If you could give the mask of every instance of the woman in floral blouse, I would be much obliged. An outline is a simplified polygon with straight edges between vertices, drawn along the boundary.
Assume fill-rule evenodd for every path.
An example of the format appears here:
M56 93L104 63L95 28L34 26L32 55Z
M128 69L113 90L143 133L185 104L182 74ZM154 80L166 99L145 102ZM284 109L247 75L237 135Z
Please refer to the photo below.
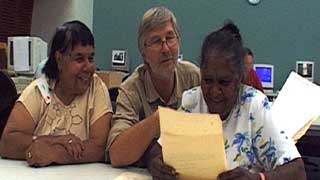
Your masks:
M200 62L202 79L201 83L201 87L196 87L185 92L182 99L182 105L185 110L191 112L210 113L219 114L223 122L226 155L229 170L219 175L220 180L233 179L266 179L270 180L275 179L306 179L302 160L291 138L286 137L285 133L278 130L275 126L271 117L270 109L270 105L266 96L252 87L241 84L241 80L244 78L243 49L241 40L238 28L233 23L229 23L220 29L209 34L203 43Z
M251 87L241 83L245 73L244 63L243 62L244 52L239 31L237 27L232 23L228 23L220 29L209 34L204 41L202 46L200 67L201 69L201 86L185 91L182 98L182 105L181 109L188 112L219 114L223 121L223 125L227 163L227 171L222 173L218 176L219 180L279 180L277 179L288 180L297 179L302 180L306 178L303 162L291 138L286 137L285 132L277 130L270 113L270 105L266 96L261 92ZM175 179L177 175L171 173L174 169L163 164L160 156L160 161L153 160L150 166L153 166L151 173L157 175L157 167L161 166L165 167L166 171L162 170L162 177L167 177L167 179Z

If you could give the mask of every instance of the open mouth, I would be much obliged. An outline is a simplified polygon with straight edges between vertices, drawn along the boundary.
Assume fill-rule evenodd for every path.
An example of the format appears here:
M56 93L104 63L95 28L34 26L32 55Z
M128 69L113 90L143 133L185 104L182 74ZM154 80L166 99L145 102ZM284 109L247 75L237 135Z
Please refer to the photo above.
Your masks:
M80 77L78 78L84 81L89 81L90 79L90 77Z
M161 62L165 62L173 60L173 57L171 56L166 56L162 58L161 57Z
M224 102L225 101L220 98L218 100L218 97L215 98L210 98L208 99L210 103L211 102L213 104L220 104Z
M82 82L82 83L87 84L90 82L91 78L90 76L81 76L77 78Z
M171 59L170 59L160 62L163 63L163 64L171 62Z
M223 101L211 101L207 104L212 107L212 110L217 111L222 111L220 110L224 109L224 105Z

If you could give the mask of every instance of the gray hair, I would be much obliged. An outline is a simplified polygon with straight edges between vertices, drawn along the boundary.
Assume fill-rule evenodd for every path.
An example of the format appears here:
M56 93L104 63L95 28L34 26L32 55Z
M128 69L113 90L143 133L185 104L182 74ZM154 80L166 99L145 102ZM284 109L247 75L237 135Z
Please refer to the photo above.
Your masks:
M158 6L160 7L153 7L146 11L142 18L139 26L138 35L138 45L140 53L142 53L145 48L145 42L146 34L153 30L162 26L166 23L166 22L171 21L172 25L177 36L179 37L179 33L178 26L175 16L170 10L163 6Z

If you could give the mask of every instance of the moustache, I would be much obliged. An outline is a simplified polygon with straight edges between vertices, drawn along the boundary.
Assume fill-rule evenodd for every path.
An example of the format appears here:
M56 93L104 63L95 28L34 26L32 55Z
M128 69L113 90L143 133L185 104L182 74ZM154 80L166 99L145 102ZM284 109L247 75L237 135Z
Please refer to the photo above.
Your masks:
M173 60L173 56L162 56L160 59L160 61L164 61Z

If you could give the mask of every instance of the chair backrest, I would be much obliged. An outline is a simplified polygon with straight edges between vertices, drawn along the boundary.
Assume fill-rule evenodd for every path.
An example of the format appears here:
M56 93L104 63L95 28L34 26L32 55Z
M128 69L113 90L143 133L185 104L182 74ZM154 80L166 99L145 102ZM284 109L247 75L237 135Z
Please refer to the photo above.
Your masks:
M1 139L2 132L5 126L11 111L18 96L17 93L17 89L16 91L15 85L11 79L1 71L0 72L0 98L0 137Z
M116 102L118 94L118 87L114 87L109 89L109 94L112 106L113 112L117 111L116 110Z
M7 44L3 42L0 42L0 69L6 69L7 67Z
M109 94L111 101L112 107L114 114L116 111L116 103L117 97L119 93L119 88L120 87L117 86L109 88ZM122 79L121 81L123 82L131 75L129 74L125 74Z

